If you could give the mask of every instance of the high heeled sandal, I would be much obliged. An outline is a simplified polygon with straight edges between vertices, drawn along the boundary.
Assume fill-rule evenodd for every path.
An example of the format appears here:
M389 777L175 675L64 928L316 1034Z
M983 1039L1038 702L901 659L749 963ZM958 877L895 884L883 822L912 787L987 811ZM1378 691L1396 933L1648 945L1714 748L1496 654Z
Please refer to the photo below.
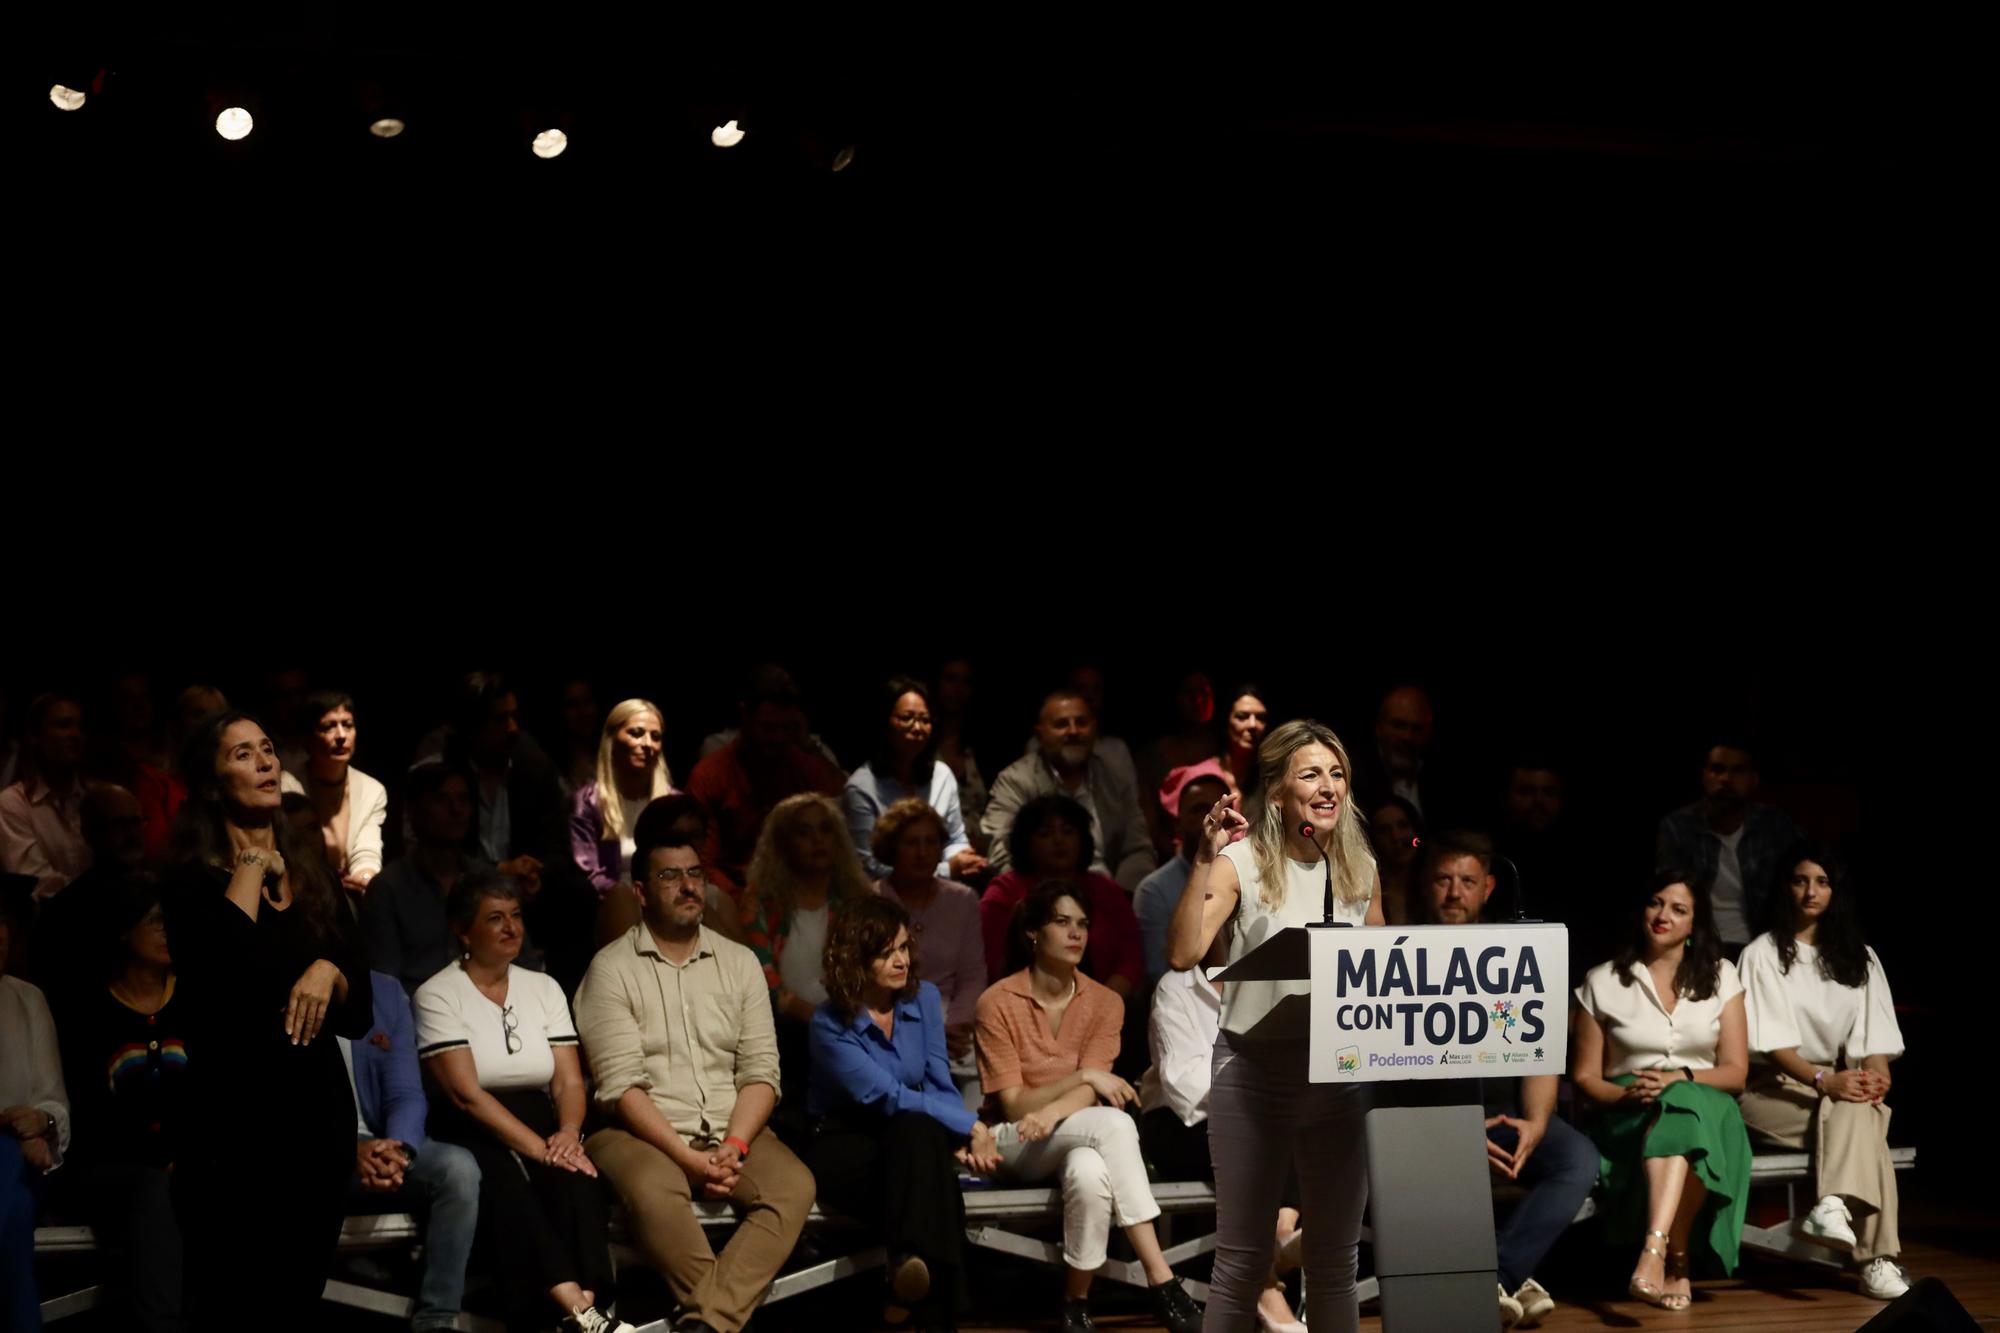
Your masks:
M1628 1283L1628 1293L1631 1297L1665 1309L1660 1287L1656 1284L1638 1277L1636 1272ZM1651 1242L1655 1236L1662 1242L1669 1240L1668 1234L1657 1230L1649 1230L1642 1245L1642 1253L1660 1258L1664 1267L1668 1252L1663 1246L1657 1247Z
M1689 1251L1671 1252L1664 1259L1665 1275L1668 1280L1688 1280L1691 1274ZM1669 1293L1663 1291L1659 1304L1661 1308L1671 1311L1685 1311L1691 1306L1691 1293Z

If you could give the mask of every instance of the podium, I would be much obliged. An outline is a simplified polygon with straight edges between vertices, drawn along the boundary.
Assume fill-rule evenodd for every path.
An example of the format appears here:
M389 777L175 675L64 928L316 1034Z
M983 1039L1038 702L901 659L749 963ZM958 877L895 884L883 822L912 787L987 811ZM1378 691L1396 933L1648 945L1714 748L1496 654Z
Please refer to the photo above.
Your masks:
M1560 924L1516 923L1466 926L1286 928L1233 963L1208 973L1213 982L1306 981L1310 1021L1308 1076L1313 1083L1506 1078L1562 1073L1567 1047L1568 932ZM1497 1256L1481 1104L1475 1082L1438 1090L1432 1105L1375 1107L1366 1116L1370 1214L1385 1333L1497 1328Z

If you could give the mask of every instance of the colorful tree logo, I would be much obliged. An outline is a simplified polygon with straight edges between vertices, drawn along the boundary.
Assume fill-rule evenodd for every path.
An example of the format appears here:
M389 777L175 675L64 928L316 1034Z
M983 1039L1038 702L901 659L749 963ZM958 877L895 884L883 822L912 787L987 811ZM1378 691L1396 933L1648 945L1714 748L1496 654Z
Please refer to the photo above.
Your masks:
M1513 1011L1514 1003L1510 1000L1502 1000L1495 1003L1492 1016L1494 1024L1504 1042L1511 1045L1511 1040L1507 1035L1507 1030L1518 1026L1518 1018Z

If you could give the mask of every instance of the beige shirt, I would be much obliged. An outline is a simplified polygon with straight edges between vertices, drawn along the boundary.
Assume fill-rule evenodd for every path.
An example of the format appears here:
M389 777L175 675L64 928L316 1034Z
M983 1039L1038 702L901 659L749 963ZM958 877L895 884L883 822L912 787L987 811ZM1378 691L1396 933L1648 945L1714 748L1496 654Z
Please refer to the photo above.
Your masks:
M1644 1070L1691 1068L1697 1070L1714 1068L1718 1055L1723 1013L1730 1002L1744 992L1735 965L1725 959L1720 962L1717 993L1701 1001L1681 995L1670 1015L1659 997L1647 967L1635 963L1630 984L1623 983L1613 961L1591 969L1575 992L1577 1003L1593 1017L1604 1033L1606 1079Z
M0 871L34 878L34 898L49 898L91 867L93 857L81 831L81 807L89 786L78 777L66 791L57 792L37 778L27 778L0 791Z
M695 952L685 964L675 964L663 956L643 921L597 953L575 998L574 1014L595 1083L596 1101L610 1110L631 1087L645 1088L662 1115L690 1142L712 1143L725 1133L738 1091L753 1082L780 1088L776 1035L767 982L751 950L701 927Z

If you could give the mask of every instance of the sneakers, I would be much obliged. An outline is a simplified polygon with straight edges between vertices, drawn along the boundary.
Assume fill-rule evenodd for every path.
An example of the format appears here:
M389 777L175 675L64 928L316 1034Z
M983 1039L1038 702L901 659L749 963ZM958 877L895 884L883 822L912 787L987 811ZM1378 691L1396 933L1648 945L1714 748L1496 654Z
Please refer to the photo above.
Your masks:
M1851 1249L1857 1242L1851 1226L1852 1216L1843 1200L1838 1195L1828 1195L1820 1200L1801 1223L1799 1229L1806 1236L1824 1243Z
M1531 1326L1553 1311L1555 1304L1550 1293L1531 1277L1523 1282L1512 1299L1520 1306L1520 1323L1524 1326Z
M629 1323L606 1315L592 1305L574 1313L564 1319L560 1326L562 1333L636 1333L635 1327Z
M1096 1327L1089 1314L1087 1302L1080 1300L1064 1301L1059 1326L1060 1333L1096 1333Z
M1868 1262L1862 1272L1859 1285L1862 1293L1877 1300L1892 1300L1906 1293L1910 1286L1907 1272L1890 1258L1878 1257Z
M1510 1330L1521 1322L1523 1315L1523 1307L1517 1299L1509 1294L1503 1284L1496 1283L1501 1328Z
M1148 1289L1155 1313L1160 1321L1170 1333L1200 1333L1203 1322L1202 1312L1177 1277Z

